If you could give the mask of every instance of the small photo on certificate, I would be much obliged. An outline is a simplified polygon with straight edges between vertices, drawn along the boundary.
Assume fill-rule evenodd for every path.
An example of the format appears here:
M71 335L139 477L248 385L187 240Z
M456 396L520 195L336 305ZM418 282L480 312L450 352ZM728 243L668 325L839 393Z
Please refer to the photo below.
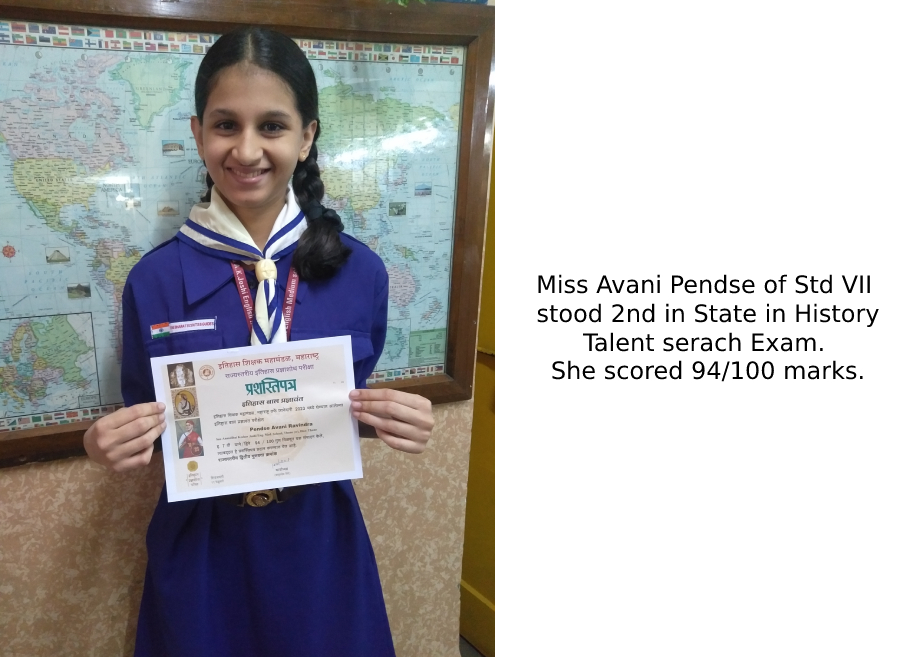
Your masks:
M349 393L354 387L351 338L338 337L183 354L151 359L157 401L165 402L167 425L162 441L167 495L170 502L362 477L362 467L357 423L350 413Z

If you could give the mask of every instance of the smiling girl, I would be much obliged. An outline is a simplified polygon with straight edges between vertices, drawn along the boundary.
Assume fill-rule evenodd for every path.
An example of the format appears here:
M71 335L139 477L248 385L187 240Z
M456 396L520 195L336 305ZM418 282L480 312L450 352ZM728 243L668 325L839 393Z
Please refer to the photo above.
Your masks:
M433 425L430 401L401 391L365 389L365 381L382 354L387 320L388 282L383 262L366 246L342 232L340 217L320 204L325 192L317 164L319 129L316 80L306 57L289 37L262 28L243 28L220 37L202 61L195 85L196 113L190 126L209 175L207 202L195 206L178 235L146 255L130 273L123 297L124 327L122 389L126 407L94 424L83 439L89 458L119 472L148 465L155 440L165 428L164 405L156 403L149 361L153 357L261 343L344 335L351 335L357 388L350 395L362 437L378 437L393 448L412 453L423 452ZM273 492L280 503L254 508L246 495L168 503L164 489L147 533L148 565L138 627L136 655L299 655L383 657L394 654L374 555L350 481L287 488ZM153 339L148 328L159 323L214 319L215 329L174 334L165 339ZM236 284L257 287L256 313L246 318ZM289 327L277 307L288 287L298 283ZM253 265L270 260L276 267L260 266L256 276Z

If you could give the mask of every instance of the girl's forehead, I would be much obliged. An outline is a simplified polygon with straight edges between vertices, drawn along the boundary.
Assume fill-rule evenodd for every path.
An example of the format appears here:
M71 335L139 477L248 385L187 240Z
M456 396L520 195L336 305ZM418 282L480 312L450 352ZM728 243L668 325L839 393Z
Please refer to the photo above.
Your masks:
M292 90L286 81L277 74L250 63L241 63L225 68L217 74L211 87L207 100L206 109L208 113L216 109L228 109L232 111L269 111L273 109L295 109L296 101Z

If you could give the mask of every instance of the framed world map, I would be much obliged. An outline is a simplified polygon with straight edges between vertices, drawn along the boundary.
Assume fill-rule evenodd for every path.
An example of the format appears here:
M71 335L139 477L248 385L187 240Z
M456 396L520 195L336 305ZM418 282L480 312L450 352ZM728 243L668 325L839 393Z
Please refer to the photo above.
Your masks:
M0 17L0 408L0 466L79 453L82 431L91 421L120 407L121 295L129 270L146 252L173 236L205 189L206 171L190 131L194 80L199 62L221 32L233 25L138 16L131 20L90 14L80 2L80 13L65 12L52 21L38 9L8 7ZM482 51L492 14L469 15L485 8L444 5L429 12L404 10L398 33L374 34L272 23L267 11L266 23L291 35L311 61L318 81L322 131L319 162L327 194L323 202L341 215L346 230L382 256L390 278L388 338L370 385L404 387L441 402L469 398L486 197L474 198L471 189L487 186L469 162L475 156L488 175L488 143L475 143L491 126L491 92L486 86L493 53ZM444 26L449 12L473 25L472 34L421 34L427 23ZM377 10L353 9L364 20L371 20Z

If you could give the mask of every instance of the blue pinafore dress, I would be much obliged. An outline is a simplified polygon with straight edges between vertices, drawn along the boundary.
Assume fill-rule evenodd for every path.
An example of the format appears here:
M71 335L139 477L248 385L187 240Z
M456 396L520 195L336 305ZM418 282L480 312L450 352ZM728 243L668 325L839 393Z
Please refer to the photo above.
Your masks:
M389 657L394 651L374 555L351 481L309 485L285 502L259 508L234 506L221 497L168 503L164 487L147 533L148 564L138 624L135 654L139 657L217 656L222 657ZM126 405L155 400L149 362L151 357L249 345L248 327L229 264L175 237L147 254L131 271L124 290L122 388ZM299 284L291 330L291 340L344 335L352 336L355 381L362 388L377 362L384 345L388 296L388 278L381 260L367 247L346 234L340 235L353 253L336 275L328 281ZM151 327L162 323L215 319L216 328L153 338ZM291 254L277 261L280 296L291 265Z

